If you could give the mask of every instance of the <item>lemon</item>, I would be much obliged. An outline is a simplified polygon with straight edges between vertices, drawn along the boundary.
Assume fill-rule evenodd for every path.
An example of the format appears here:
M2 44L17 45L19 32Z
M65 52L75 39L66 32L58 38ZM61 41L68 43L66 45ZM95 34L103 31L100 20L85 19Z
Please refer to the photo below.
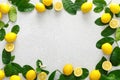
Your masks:
M87 13L91 11L93 6L92 2L86 2L82 4L81 9L81 10L83 13Z
M67 76L71 75L73 71L73 67L72 64L66 64L63 69L63 73Z
M1 3L0 6L0 12L4 13L2 14L7 14L8 13L10 9L10 5L7 3Z
M2 13L0 11L0 19L2 19Z
M7 43L5 46L5 50L8 52L12 52L14 49L14 44L12 43Z
M90 80L99 80L101 76L101 74L99 70L92 70L89 75Z
M120 12L120 8L119 4L115 3L111 3L110 6L109 6L112 13L117 14Z
M43 4L46 6L51 6L53 2L53 0L42 0Z
M36 72L33 70L29 70L26 74L26 79L29 80L34 80L36 77Z
M40 72L38 75L38 80L46 80L47 78L47 74L44 72Z
M12 75L10 78L10 80L22 80L20 76L16 75Z
M38 12L44 12L46 9L44 4L42 3L36 3L36 6L35 7Z
M3 70L0 70L0 80L3 80L1 79L5 78L5 74Z
M5 35L5 40L10 43L11 43L15 41L17 37L16 33L10 32Z
M101 17L102 24L103 23L107 23L111 20L111 16L110 13L103 13Z
M63 5L62 2L56 2L54 5L54 9L57 11L61 11L63 9Z
M107 71L111 70L112 69L112 65L110 61L104 61L102 64L102 68Z
M115 28L119 27L119 20L115 19L112 19L109 24L111 28Z
M81 67L78 67L74 69L74 74L76 77L80 77L83 73L83 71Z
M101 46L103 47L101 48L104 54L109 55L111 54L113 49L111 44L109 43L105 43Z

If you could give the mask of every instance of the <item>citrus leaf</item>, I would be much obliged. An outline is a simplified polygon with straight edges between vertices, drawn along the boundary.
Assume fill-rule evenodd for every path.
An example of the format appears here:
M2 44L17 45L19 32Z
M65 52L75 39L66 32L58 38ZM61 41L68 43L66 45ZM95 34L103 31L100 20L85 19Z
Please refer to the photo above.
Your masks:
M115 14L116 17L120 17L120 12L117 14Z
M116 80L120 80L120 69L116 70L111 71L108 75L109 77L109 80ZM110 78L111 78L112 79L110 79Z
M115 34L116 29L109 28L111 27L109 26L105 28L101 33L102 36L106 37L112 35L114 32Z
M2 29L5 25L6 24L2 21L0 21L0 29Z
M83 80L88 77L89 73L88 69L84 68L82 68L83 72L83 74L78 78L81 80Z
M101 22L101 18L97 18L95 21L95 24L99 26L102 26L107 25Z
M14 22L17 20L17 12L16 7L12 6L11 6L8 14L9 18L9 21Z
M45 8L49 10L53 9L53 4L49 6L45 6Z
M102 63L107 60L105 57L102 57L102 58L97 64L95 69L98 70L103 74L107 74L107 70L106 72L102 67Z
M119 47L115 47L110 57L110 60L113 66L118 66L120 63L120 48Z
M87 0L75 0L74 6L75 5L77 10L81 10L80 9L83 3L87 2Z
M42 61L38 59L36 62L36 65L39 69L41 63L42 66L43 65Z
M15 57L16 56L11 56L11 61L14 61Z
M120 27L118 28L117 28L115 36L115 40L119 41L120 39Z
M54 80L56 74L56 70L53 72L52 72L48 79L49 80Z
M41 69L42 72L45 72L48 76L49 72L48 70L47 70Z
M22 68L19 64L15 63L11 63L14 68L14 69L18 71L18 73L22 73Z
M6 33L5 30L6 29L0 29L0 41L3 41Z
M21 0L8 0L14 5L18 5Z
M97 6L94 8L94 12L98 13L102 11L104 9L103 6Z
M17 34L19 34L17 33L21 30L20 29L19 25L17 25L13 26L13 28L11 30L11 32L13 32Z
M110 9L111 8L105 7L105 13L110 13L111 17L113 17L113 14Z
M58 80L66 80L63 74L61 74Z
M101 49L101 46L105 43L110 43L112 45L114 43L114 39L111 37L106 37L101 39L96 43L96 47L99 49Z
M105 0L93 0L93 4L95 4L97 6L103 6L103 7L107 5Z
M5 64L9 64L11 60L11 54L12 53L8 52L4 49L2 53L2 62Z

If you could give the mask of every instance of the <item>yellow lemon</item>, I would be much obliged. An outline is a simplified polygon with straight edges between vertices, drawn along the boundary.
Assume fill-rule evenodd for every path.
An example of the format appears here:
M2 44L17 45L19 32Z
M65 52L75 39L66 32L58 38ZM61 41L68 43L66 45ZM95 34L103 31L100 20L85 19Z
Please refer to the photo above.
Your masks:
M34 80L36 77L36 72L33 70L29 70L26 74L26 79L29 80Z
M47 74L44 72L40 72L38 75L38 80L47 80Z
M84 13L87 13L91 11L92 10L92 6L93 6L92 2L86 2L84 3L83 3L81 7L81 11Z
M36 6L35 7L38 12L44 12L46 9L44 4L42 3L36 3Z
M92 70L89 75L90 80L99 80L101 76L101 72L100 74L99 70Z
M111 70L112 69L112 65L110 61L104 61L102 64L102 68L107 71Z
M109 6L112 13L117 14L120 12L120 8L119 4L115 3L111 3L110 6Z
M5 35L5 40L9 43L11 43L15 41L17 37L16 33L10 32Z
M103 15L102 13L101 19L102 23L108 23L111 19L111 17L110 13L104 13Z
M2 13L0 11L0 19L2 19Z
M14 44L12 43L7 43L5 46L5 50L8 52L12 52L14 49Z
M56 2L54 5L54 9L57 11L61 11L63 9L63 5L62 2Z
M74 69L74 74L76 77L80 77L83 73L83 71L81 67L78 67Z
M0 80L3 80L1 79L5 78L5 74L3 70L0 70Z
M104 43L101 48L104 54L109 55L111 54L113 49L111 44L109 43Z
M42 0L43 4L46 6L51 6L53 2L53 0Z
M63 69L63 73L67 76L71 75L73 71L73 67L72 64L66 64Z
M115 29L115 28L119 27L119 20L115 19L112 19L109 24L111 28Z
M12 75L10 78L10 80L22 80L20 76L16 75Z
M10 5L7 3L1 3L0 6L0 12L4 13L2 14L7 14L8 13L10 9Z

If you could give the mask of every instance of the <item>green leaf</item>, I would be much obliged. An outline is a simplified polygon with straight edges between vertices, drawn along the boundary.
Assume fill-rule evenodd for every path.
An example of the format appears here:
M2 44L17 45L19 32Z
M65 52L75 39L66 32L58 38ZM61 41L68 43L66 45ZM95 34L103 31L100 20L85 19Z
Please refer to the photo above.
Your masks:
M6 24L2 21L0 21L0 29L2 29L5 25Z
M96 47L99 49L101 49L101 46L105 43L110 43L112 45L114 43L114 39L111 37L106 37L101 39L96 43Z
M105 9L105 13L110 13L111 17L113 17L113 13L111 12L110 8L106 7Z
M11 56L11 61L14 61L15 57L16 56Z
M109 76L110 77L114 78L110 80L120 80L120 69L117 70L114 70L112 71L108 74ZM111 76L111 75L112 75L113 76Z
M109 80L107 76L103 74L101 74L100 80Z
M42 72L45 72L48 76L49 72L48 70L47 70L41 69Z
M78 79L83 80L88 77L89 73L88 69L84 68L82 68L83 72L83 74L79 77L76 78L80 78Z
M98 18L95 20L95 24L99 26L102 26L107 25L101 22L101 18L102 17Z
M111 26L107 26L101 33L102 36L106 37L112 35L114 32L115 34L116 29L113 29L109 27Z
M80 9L83 3L87 2L87 0L75 0L75 3L74 4L77 10L81 10Z
M6 28L10 25L7 23L3 26Z
M115 14L116 17L120 17L120 12L117 14Z
M17 25L13 26L13 28L11 30L11 32L13 32L17 34L19 34L17 33L21 30L20 29L19 25Z
M11 54L12 53L8 52L4 49L2 53L2 62L5 64L9 64L11 60Z
M103 6L97 6L94 8L94 12L98 13L102 11L103 11L104 7L103 9Z
M11 63L14 69L18 71L18 73L22 73L22 68L19 64L15 63Z
M113 66L118 66L120 63L120 48L119 47L115 47L110 57L110 60Z
M107 70L106 72L102 67L102 63L107 60L105 57L101 57L103 58L97 63L99 64L97 64L95 69L100 71L102 75L103 74L107 74Z
M103 7L107 5L105 0L93 0L93 4L95 4L97 6L103 6Z
M118 28L117 28L115 36L115 40L118 41L120 40L120 27Z
M56 73L56 69L55 71L51 73L48 79L49 80L54 80Z
M0 41L3 41L6 34L5 29L0 29Z
M45 6L45 8L49 10L53 9L53 4L49 6Z
M36 62L36 65L39 69L41 63L42 66L43 65L42 61L38 59Z
M9 18L9 21L14 22L17 20L17 12L16 7L12 6L11 5L10 10L8 14Z
M72 74L68 76L64 75L65 79L68 80L76 80L76 76L75 78L74 73L72 73Z
M63 6L66 11L71 14L74 15L77 13L77 8L71 0L62 0Z
M61 74L58 80L66 80L63 74Z
M41 68L37 67L36 70L37 73L40 73L41 72Z

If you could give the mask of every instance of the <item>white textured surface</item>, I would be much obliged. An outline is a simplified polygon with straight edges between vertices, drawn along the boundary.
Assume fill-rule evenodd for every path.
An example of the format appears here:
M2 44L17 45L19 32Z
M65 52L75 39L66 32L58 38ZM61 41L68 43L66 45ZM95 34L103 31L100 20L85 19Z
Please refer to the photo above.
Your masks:
M87 14L83 14L80 12L77 13L77 15L71 15L67 13L67 12L63 10L62 12L55 12L54 10L50 11L49 10L44 13L38 13L34 10L33 12L29 13L22 13L18 12L18 19L16 23L14 24L19 24L21 28L17 40L15 44L15 50L12 54L16 56L15 62L19 63L22 65L28 64L33 66L35 69L35 63L37 59L41 59L43 62L47 67L46 69L47 69L52 72L53 70L58 69L62 70L64 64L69 63L73 64L75 68L79 66L87 68L90 70L94 69L96 64L100 60L103 55L103 54L100 50L95 47L96 43L101 37L100 32L101 32L103 28L98 26L94 24L94 21L101 15L99 14L95 14L93 11ZM5 41L0 43L0 50L1 52L4 47L5 43ZM39 0L31 0L31 2L35 4ZM3 65L0 59L0 67L4 66ZM119 2L120 0L112 0L115 2ZM6 15L4 19L7 20L7 16ZM5 2L5 0L0 0L3 2ZM10 30L11 29L8 29L8 33ZM11 26L13 26L12 23ZM106 0L108 1L110 0ZM0 55L1 57L1 53Z

